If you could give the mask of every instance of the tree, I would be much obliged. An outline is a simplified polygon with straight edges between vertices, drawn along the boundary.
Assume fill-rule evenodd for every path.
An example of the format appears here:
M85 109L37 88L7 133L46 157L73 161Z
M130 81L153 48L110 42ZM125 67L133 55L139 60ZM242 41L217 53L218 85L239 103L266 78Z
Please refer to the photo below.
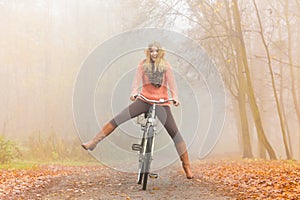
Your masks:
M239 42L237 51L241 53L241 56L243 65L245 72L246 80L248 87L247 94L249 98L250 105L252 116L253 116L258 136L258 138L262 143L267 152L268 152L270 159L276 159L276 155L265 134L260 115L253 88L252 83L250 72L248 65L246 49L245 44L242 33L241 23L239 10L237 0L233 0L233 10L235 23L235 27L237 31Z
M291 159L291 154L288 145L287 136L285 130L285 126L282 111L280 106L279 101L278 95L276 90L274 74L272 68L272 63L270 55L270 52L265 38L263 34L263 28L257 6L255 0L253 0L253 2L255 9L257 18L259 25L260 31L259 31L262 42L267 55L268 65L269 70L271 78L272 83L272 87L275 99L276 104L276 108L279 116L281 130L283 137L284 145L286 153L287 158L290 159Z

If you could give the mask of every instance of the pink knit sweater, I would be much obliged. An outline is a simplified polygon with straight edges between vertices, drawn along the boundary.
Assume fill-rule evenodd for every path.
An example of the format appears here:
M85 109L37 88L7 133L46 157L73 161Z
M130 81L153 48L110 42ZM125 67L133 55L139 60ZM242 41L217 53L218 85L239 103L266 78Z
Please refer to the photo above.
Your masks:
M133 96L139 93L140 84L142 81L141 91L140 93L144 96L149 99L155 100L164 99L169 99L168 90L169 89L171 97L176 101L178 101L178 94L177 87L172 69L171 65L167 62L167 68L164 74L163 75L163 79L161 87L156 87L151 84L143 68L143 65L144 61L143 61L139 63L138 68L135 75L132 86L132 91L131 95ZM164 104L159 104L162 105L168 105L171 103L166 103Z

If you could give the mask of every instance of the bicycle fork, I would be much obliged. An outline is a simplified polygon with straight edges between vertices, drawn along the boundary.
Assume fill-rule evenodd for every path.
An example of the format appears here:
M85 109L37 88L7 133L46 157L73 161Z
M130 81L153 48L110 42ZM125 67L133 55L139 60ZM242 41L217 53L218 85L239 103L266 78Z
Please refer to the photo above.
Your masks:
M158 175L153 173L150 173L150 166L153 159L154 151L154 146L156 130L155 122L156 120L156 104L153 104L152 109L151 116L152 117L148 118L149 127L148 125L147 128L150 129L145 132L149 134L147 134L146 139L147 143L150 142L150 152L146 152L146 147L145 149L145 153L144 155L148 154L146 153L151 154L147 156L149 156L149 168L145 171L149 173L149 177L152 178L158 178Z

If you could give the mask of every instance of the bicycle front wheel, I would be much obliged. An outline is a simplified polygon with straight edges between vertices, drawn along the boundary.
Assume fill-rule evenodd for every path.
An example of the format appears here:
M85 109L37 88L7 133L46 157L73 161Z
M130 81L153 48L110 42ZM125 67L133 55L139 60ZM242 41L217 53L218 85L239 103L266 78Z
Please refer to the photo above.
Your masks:
M150 170L150 167L152 159L152 153L153 139L154 131L152 126L150 126L148 132L148 136L149 136L147 140L146 149L145 159L143 169L144 167L143 182L143 190L146 190L147 186L148 179Z
M145 158L143 154L144 150L146 147L145 148L145 144L146 138L145 140L144 135L142 139L140 146L141 144L142 149L140 151L139 160L140 158L139 163L139 167L138 180L138 184L142 184L144 174L145 170L144 167L145 169Z

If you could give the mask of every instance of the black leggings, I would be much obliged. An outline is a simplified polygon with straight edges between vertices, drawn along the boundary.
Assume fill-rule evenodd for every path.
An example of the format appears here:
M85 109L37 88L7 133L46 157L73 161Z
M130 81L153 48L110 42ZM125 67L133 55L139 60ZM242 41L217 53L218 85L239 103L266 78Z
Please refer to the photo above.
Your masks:
M161 123L162 123L175 144L179 143L183 141L183 139L178 129L175 121L170 108L169 106L156 106L156 114ZM151 105L139 99L137 99L121 112L114 117L110 122L114 127L116 127L132 118L136 117L141 114L147 112L151 106Z

